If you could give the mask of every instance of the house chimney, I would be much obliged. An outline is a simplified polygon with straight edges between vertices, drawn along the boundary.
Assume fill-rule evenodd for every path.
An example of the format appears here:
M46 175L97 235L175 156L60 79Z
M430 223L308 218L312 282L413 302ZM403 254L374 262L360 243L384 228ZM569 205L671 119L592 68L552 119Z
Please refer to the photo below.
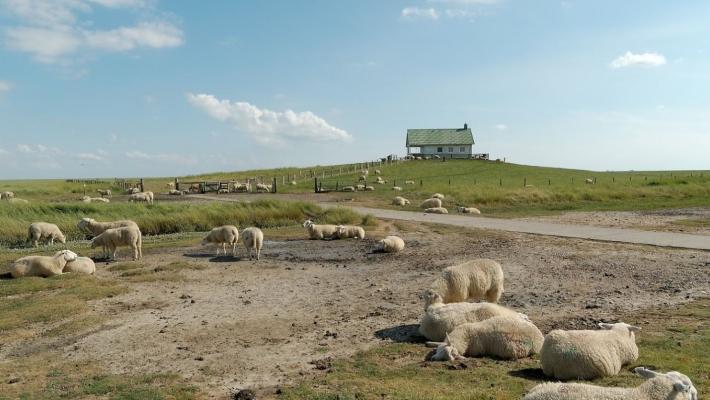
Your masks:
M464 130L468 129L467 123L465 123L464 126Z

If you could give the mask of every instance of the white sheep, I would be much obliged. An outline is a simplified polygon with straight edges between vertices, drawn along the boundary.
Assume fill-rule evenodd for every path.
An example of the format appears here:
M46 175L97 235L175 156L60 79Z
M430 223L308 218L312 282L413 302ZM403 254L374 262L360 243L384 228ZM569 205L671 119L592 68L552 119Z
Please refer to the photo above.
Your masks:
M490 318L500 316L529 320L527 316L497 304L484 302L480 303L475 303L461 302L445 304L442 297L438 293L428 290L424 295L427 306L418 330L421 335L432 341L443 341L447 332L453 331L455 327L464 323L483 321Z
M342 239L344 238L348 238L365 239L365 231L362 227L349 225L337 225L335 235L334 233L334 238Z
M60 250L52 256L28 256L20 258L13 263L10 268L10 273L13 278L17 278L31 276L48 277L61 274L68 262L77 259L77 254L69 250Z
M442 207L434 207L432 208L428 208L423 211L426 213L446 214L448 214L448 210L446 208Z
M290 182L290 185L295 186L297 185L297 182L294 180Z
M251 186L250 183L246 182L248 183L239 183L235 184L234 189L235 191L240 192L248 192L251 190Z
M214 228L203 238L201 243L203 246L209 244L215 244L217 245L222 244L222 248L225 256L227 254L226 245L232 245L232 255L236 256L236 247L239 237L239 232L236 226L232 225L225 225ZM217 249L217 256L219 256L219 246Z
M546 335L540 357L544 374L561 380L576 379L590 379L618 374L622 366L634 361L638 358L638 350L635 340L635 334L640 328L624 323L609 324L605 323L600 323L601 330L553 330Z
M438 193L434 193L431 197L432 198L438 198L436 199L444 200L445 198L446 197L442 194Z
M367 177L365 175L361 175L358 177L358 181L361 182L362 182L366 181Z
M132 187L134 188L130 188L127 190L127 194L131 195L132 194L136 194L141 192L140 188L136 187Z
M393 190L398 191L402 191L402 187L397 186L393 186L392 189Z
M470 214L480 214L481 212L477 208L471 207L466 207L460 206L456 208L459 213Z
M121 220L109 222L99 222L91 218L82 218L77 224L77 228L83 231L90 232L95 236L102 233L108 229L115 228L130 226L138 228L138 225L134 221L128 220Z
M585 178L585 183L588 184L593 184L595 183L593 179L589 178L587 178L586 180Z
M465 323L458 326L451 332L446 334L444 342L427 342L427 346L432 347L436 345L437 349L430 359L434 361L452 361L468 357L483 356L490 356L503 359L517 359L527 357L540 351L544 338L539 329L531 322L518 317L503 317L499 316L473 323Z
M361 184L358 184L354 187L356 187L356 190L361 191L365 190L365 185Z
M110 201L109 199L101 197L97 198L94 197L94 198L87 196L85 196L81 198L81 201L87 203L98 202L109 203Z
M317 225L311 220L307 220L302 224L308 231L310 239L332 239L336 235L337 231L337 226L329 224Z
M356 190L354 186L346 186L341 189L344 192L354 192Z
M168 193L170 195L172 195L181 196L185 194L185 191L182 190L170 189Z
M410 204L410 202L409 200L405 198L400 196L395 196L392 202L393 205L402 206Z
M367 191L373 191L375 190L374 186L368 185L366 186L365 186L364 190Z
M110 197L112 196L112 192L111 189L97 189L97 191L100 195L101 197L105 196Z
M142 234L137 226L123 226L125 227L113 228L108 229L92 239L91 246L92 249L100 246L105 249L108 249L108 256L111 260L116 258L117 248L120 246L128 246L132 248L134 261L142 258Z
M63 270L63 273L68 273L72 272L75 273L94 274L96 270L95 262L90 258L86 257L77 257L75 260L67 262Z
M435 198L429 198L424 201L420 204L420 208L425 208L423 209L442 207L442 203L441 199Z
M15 197L15 193L10 191L7 191L0 193L0 199L3 199L8 200Z
M388 253L401 252L405 247L405 242L400 237L391 235L384 238L378 241L375 247L375 252L384 252Z
M465 263L445 268L442 272L441 276L437 278L430 287L430 290L440 295L445 303L461 302L471 299L475 300L484 299L491 303L497 303L504 290L504 275L503 270L500 264L493 260L487 259L476 259Z
M217 193L220 194L227 194L229 193L229 189L227 188L220 188Z
M167 183L166 183L165 187L170 190L176 189L176 187L175 182L169 182Z
M271 192L272 188L272 185L262 184L264 183L258 183L256 186L256 191L259 192Z
M152 204L153 200L152 192L140 192L129 195L128 201L131 202L145 202L149 204Z
M257 262L260 258L260 254L263 244L263 233L260 228L254 227L250 227L244 229L241 233L241 238L244 245L248 252L250 261L252 258L252 250L254 250Z
M405 180L405 185L411 185L415 184L415 181L411 180Z
M375 172L376 175L380 175L381 173L382 172L378 169L376 169Z
M32 247L37 247L40 240L43 240L53 246L55 239L61 243L66 243L65 237L57 225L43 222L31 223L28 229L28 237L27 242L31 243Z
M633 388L604 387L578 383L543 383L532 388L523 400L652 400L698 400L698 393L691 380L685 375L679 372L673 371L664 374L641 367L637 367L633 371L647 380L640 385Z

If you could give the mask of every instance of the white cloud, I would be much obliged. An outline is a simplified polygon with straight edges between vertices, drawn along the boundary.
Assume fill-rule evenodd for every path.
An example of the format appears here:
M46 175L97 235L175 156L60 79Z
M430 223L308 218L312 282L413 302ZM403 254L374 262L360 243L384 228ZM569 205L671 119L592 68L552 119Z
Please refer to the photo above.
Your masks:
M95 161L102 161L106 159L102 156L98 154L90 153L79 153L77 157L80 159L84 160Z
M259 108L247 102L231 102L227 100L220 100L210 94L197 94L187 93L187 99L192 105L204 111L210 116L218 120L230 123L240 130L249 134L260 143L279 143L287 139L317 141L341 140L346 141L352 140L352 136L345 131L329 124L322 118L309 111L297 112L288 109L282 112Z
M0 148L0 155L3 154L8 154L10 153L6 150L2 148Z
M35 145L27 144L18 144L16 147L20 153L29 154L60 154L62 153L61 149L54 147L50 147L40 144Z
M132 159L136 159L141 160L162 162L181 163L193 165L197 163L197 161L194 156L176 154L172 153L155 153L151 154L140 151L135 150L124 153L126 157Z
M89 2L93 3L109 8L121 8L125 7L134 8L141 8L146 6L147 2L144 0L89 0Z
M408 19L421 18L431 19L434 20L438 20L440 16L438 11L433 8L405 7L401 12L401 16Z
M104 31L88 31L84 32L85 44L90 47L108 51L125 51L134 49L139 47L158 48L164 48L177 47L183 44L183 34L181 30L173 25L165 23L158 22L154 23L144 23L131 27L124 27L112 30Z
M445 11L445 15L450 18L472 18L477 17L481 15L479 12L463 9L446 9Z
M9 92L12 88L12 86L10 82L0 80L0 93Z
M626 53L612 61L610 64L610 68L616 69L635 66L650 67L654 67L661 66L666 64L666 59L662 54L656 53L645 53L635 54L628 51Z
M41 28L22 27L18 28L11 28L6 30L6 44L12 49L31 54L37 61L47 63L52 63L62 56L73 53L80 47L81 41L74 31L64 28Z
M494 128L498 130L503 131L508 129L508 126L504 124L500 123L495 125Z

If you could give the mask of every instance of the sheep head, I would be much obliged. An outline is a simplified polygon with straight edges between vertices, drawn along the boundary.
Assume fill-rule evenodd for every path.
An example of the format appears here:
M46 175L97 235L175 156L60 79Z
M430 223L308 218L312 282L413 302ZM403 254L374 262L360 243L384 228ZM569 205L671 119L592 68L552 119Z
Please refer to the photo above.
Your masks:
M621 322L613 324L605 323L599 323L598 326L603 329L608 330L623 330L628 332L629 336L635 339L635 334L633 333L640 331L642 328Z
M56 257L58 256L63 258L65 262L75 261L78 256L77 254L69 250L61 250L55 254L55 258Z
M305 221L304 220L303 227L308 228L313 225L314 225L313 221L309 219Z
M661 377L668 379L673 383L673 388L675 392L683 393L687 393L687 394L691 400L697 400L698 396L697 390L688 376L676 371L671 371L665 374L653 371L643 367L636 367L633 372L646 379L651 379Z
M431 289L426 289L420 297L424 300L425 310L431 305L436 304L443 304L443 300L442 296L438 293Z
M451 343L451 340L447 332L445 342L439 344L435 352L431 357L431 361L450 361L461 360L465 359Z

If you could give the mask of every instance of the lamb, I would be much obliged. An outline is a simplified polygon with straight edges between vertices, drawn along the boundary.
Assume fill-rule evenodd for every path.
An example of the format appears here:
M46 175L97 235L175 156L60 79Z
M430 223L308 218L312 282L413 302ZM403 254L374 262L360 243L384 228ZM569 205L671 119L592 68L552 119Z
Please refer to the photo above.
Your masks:
M327 224L319 225L314 224L314 222L310 220L306 220L303 225L308 231L310 239L332 239L336 235L337 227L336 225Z
M394 186L393 185L392 190L398 191L402 191L402 188L398 186Z
M77 259L77 254L69 250L62 250L51 256L28 256L20 258L13 263L10 268L10 273L13 278L17 278L30 276L49 277L61 274L68 262Z
M66 238L56 224L42 222L31 223L28 229L28 237L27 242L30 242L33 247L38 247L38 242L41 240L48 241L50 245L53 245L55 239L61 243L66 243Z
M634 361L638 358L638 349L635 342L635 333L641 328L621 322L614 324L602 323L598 324L602 330L553 330L546 335L540 357L544 374L561 380L576 379L590 379L618 374L622 366Z
M225 225L219 227L213 228L203 239L201 243L203 246L211 243L217 245L222 244L222 248L225 256L227 254L226 247L227 244L232 245L232 255L236 256L236 247L239 237L239 232L236 226L232 225ZM219 256L219 248L217 248L217 256Z
M664 374L641 367L636 367L633 372L646 379L641 385L633 388L602 387L593 385L576 383L544 383L533 387L523 400L649 400L698 400L698 393L691 380L685 375L679 372L673 371Z
M348 238L365 239L365 230L361 227L357 226L345 225L337 225L336 230L334 237L340 239L344 238Z
M425 208L423 209L429 208L442 207L442 203L441 199L435 198L429 198L420 204L420 208Z
M405 246L405 242L400 237L396 236L388 236L383 239L377 242L375 249L376 252L384 252L388 253L401 252Z
M149 204L152 204L152 196L148 193L150 192L138 192L140 193L135 193L130 195L128 199L129 202L145 202Z
M432 208L428 208L423 211L426 213L446 214L448 214L448 210L446 208L442 207L434 207Z
M133 259L134 261L142 258L142 234L137 226L123 226L125 227L111 228L106 230L91 240L91 249L101 246L105 249L108 249L108 255L109 259L116 259L117 248L120 246L130 246L133 251Z
M441 276L435 280L430 289L441 296L444 303L462 302L471 299L477 300L484 299L490 303L497 303L503 293L504 275L501 265L495 261L488 259L476 259L465 263L445 268L442 272Z
M248 252L250 261L252 258L252 250L256 251L255 252L257 262L260 258L260 254L263 244L263 232L259 228L255 227L250 227L244 229L241 234L242 241L244 245Z
M353 192L355 191L355 187L353 186L346 186L342 188L343 193L344 192Z
M459 325L472 322L479 322L494 317L500 316L528 320L526 315L493 303L473 303L463 302L444 304L443 299L439 294L429 290L424 293L425 301L428 305L422 318L418 330L421 335L432 341L443 341L447 332L451 332Z
M410 202L409 200L405 198L400 196L395 196L392 202L393 205L402 206L410 204Z
M498 358L512 360L527 357L540 351L544 338L539 329L532 322L516 317L509 317L497 316L483 321L472 323L465 323L458 326L451 332L446 334L444 342L428 342L427 346L432 347L436 345L437 349L430 359L434 361L452 361L465 358L465 356L490 356Z
M412 180L405 180L405 185L412 185L416 183Z
M459 213L470 214L480 214L481 212L477 208L471 207L466 207L460 206L456 208Z
M63 270L63 273L67 273L71 272L78 273L91 274L95 274L96 268L94 261L90 258L86 257L77 257L75 260L67 262Z
M97 189L97 191L100 195L101 197L105 196L110 197L112 196L112 192L111 189Z
M15 197L15 193L10 191L7 191L0 193L0 199L3 199L8 200Z
M434 193L431 197L432 198L438 198L436 199L444 200L445 198L446 197L442 194L438 193Z
M364 190L367 191L374 191L374 186L368 185L366 186L365 186Z

